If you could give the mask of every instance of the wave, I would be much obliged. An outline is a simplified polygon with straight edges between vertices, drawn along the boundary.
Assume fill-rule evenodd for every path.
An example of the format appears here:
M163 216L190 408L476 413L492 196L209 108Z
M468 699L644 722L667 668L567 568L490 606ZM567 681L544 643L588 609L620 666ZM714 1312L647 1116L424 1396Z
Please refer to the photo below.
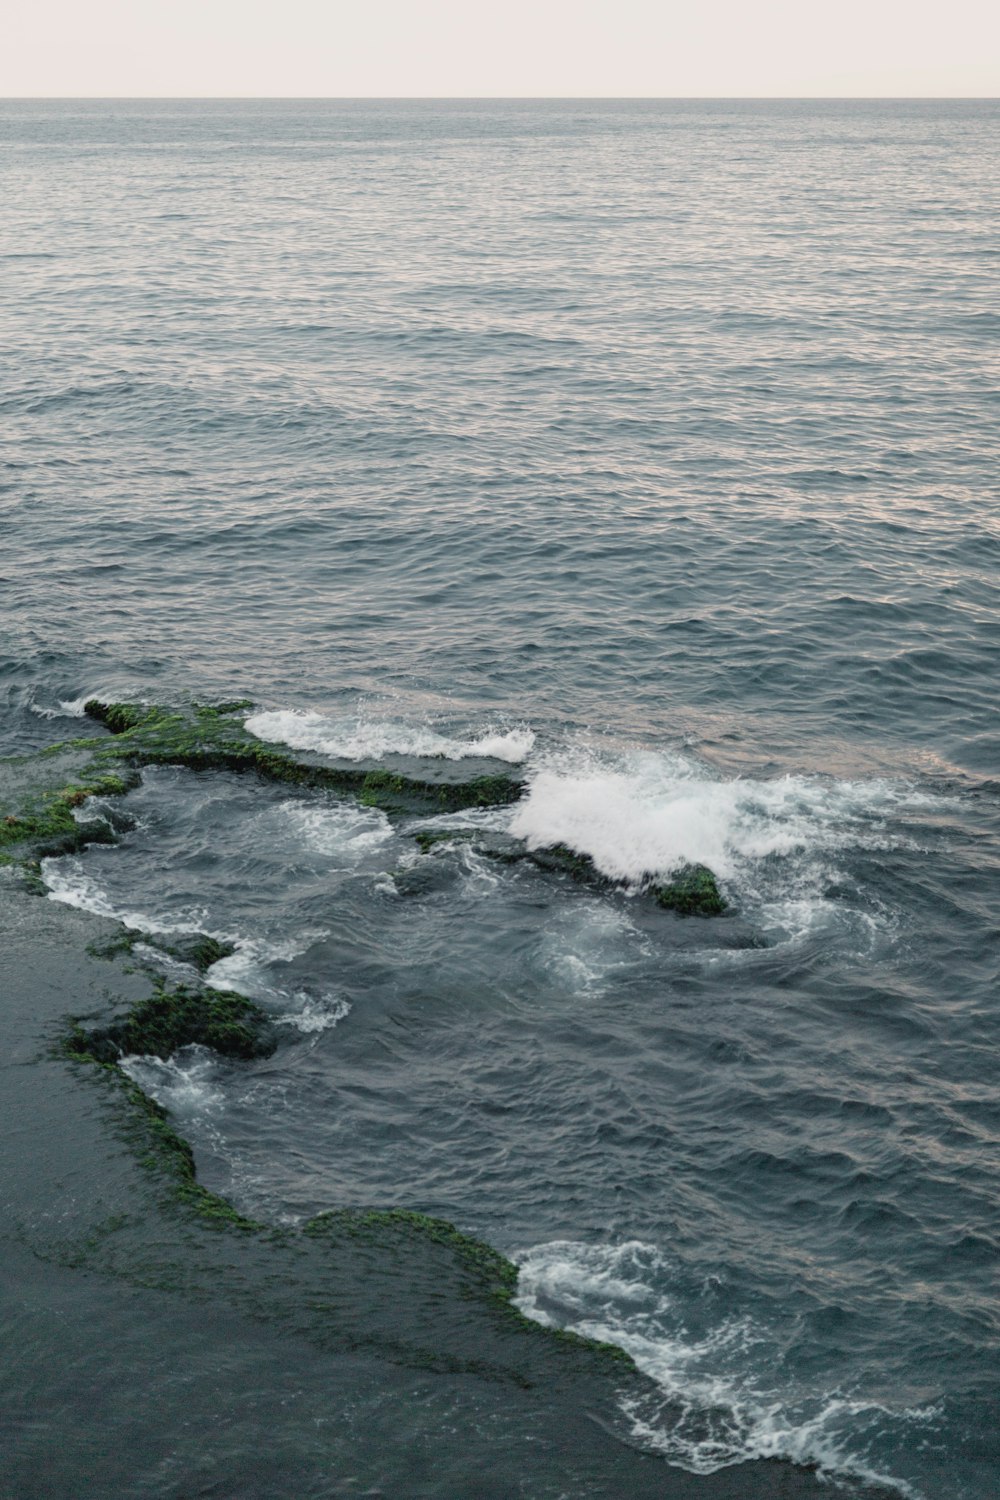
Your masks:
M117 921L130 930L166 936L204 934L224 942L237 941L232 934L211 930L207 908L194 906L187 907L168 918L116 905L103 889L84 869L81 859L74 855L41 860L41 874L50 899Z
M394 837L394 830L388 817L379 809L370 809L352 802L332 803L320 805L294 800L279 804L275 812L284 819L295 843L305 851L323 856L341 865L353 867Z
M269 982L269 967L276 963L286 963L304 953L311 944L327 936L326 930L298 930L293 938L279 942L247 937L237 932L212 928L207 908L189 906L168 917L116 905L95 880L86 873L78 856L42 860L41 873L50 899L117 921L131 931L168 937L204 935L235 946L235 952L209 966L203 981L209 988L237 991L263 1004L276 1022L287 1024L309 1035L336 1026L350 1012L350 1003L335 993L284 989ZM138 943L135 950L146 960L167 971L191 972L189 966L156 948Z
M39 703L32 700L27 705L30 711L38 717L48 720L53 720L64 717L77 718L85 717L84 706L91 698L101 696L101 694L88 692L70 700L58 700L56 707Z
M884 847L900 840L886 833L884 818L905 804L927 799L901 783L886 780L840 781L815 776L789 775L771 780L719 780L685 755L646 751L626 752L609 760L586 750L559 755L531 775L527 794L516 806L508 830L534 848L560 843L590 857L602 875L636 885L656 875L667 875L687 863L704 863L721 879L737 879L748 865L774 857L855 847Z
M361 715L332 718L313 711L292 709L259 712L246 717L245 727L259 738L272 743L282 743L294 749L316 751L334 758L354 761L379 760L388 755L405 755L459 760L473 757L497 759L511 764L523 762L535 744L534 732L524 724L510 728L488 727L475 737L457 738L442 734L433 728L386 718L367 718Z
M195 1044L181 1049L168 1059L143 1055L130 1055L119 1060L122 1071L158 1104L169 1109L183 1121L221 1112L225 1097L219 1082L220 1057L209 1048Z
M282 943L243 939L239 941L235 952L218 961L208 969L204 980L208 987L221 990L233 990L250 997L266 1007L276 1022L289 1025L309 1036L332 1028L347 1016L351 1008L347 1000L334 992L326 991L315 993L302 989L288 990L270 983L269 970L272 964L290 962L314 943L328 936L326 930L298 931L294 938Z
M879 1402L840 1392L796 1392L771 1383L781 1363L777 1337L747 1317L727 1317L695 1334L684 1324L690 1309L670 1290L677 1270L656 1247L636 1240L606 1247L562 1240L537 1245L514 1255L519 1267L517 1305L525 1315L547 1326L567 1327L582 1335L622 1347L657 1385L660 1396L622 1395L621 1403L635 1439L689 1472L704 1474L752 1459L775 1458L817 1467L823 1473L891 1487L910 1500L921 1500L906 1480L887 1472L878 1450L903 1446L919 1431L924 1435L938 1414L936 1407L893 1410Z

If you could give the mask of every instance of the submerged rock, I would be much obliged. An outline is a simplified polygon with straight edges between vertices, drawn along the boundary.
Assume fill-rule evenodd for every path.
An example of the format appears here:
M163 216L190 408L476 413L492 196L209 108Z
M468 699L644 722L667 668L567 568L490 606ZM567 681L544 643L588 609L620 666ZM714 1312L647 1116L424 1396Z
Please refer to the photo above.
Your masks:
M523 794L524 782L504 771L461 778L449 762L418 762L414 770L337 764L311 752L291 753L251 735L239 716L250 706L249 700L173 708L137 702L113 703L91 698L84 712L111 732L107 738L74 740L33 756L0 762L0 864L17 864L30 878L40 858L71 852L90 842L114 842L121 818L84 819L78 811L90 797L120 796L137 783L140 766L179 765L194 770L220 769L252 773L271 781L331 791L392 815L429 815L512 804ZM563 873L597 888L620 889L627 883L605 877L587 855L561 843L534 849L495 831L455 828L421 830L413 835L423 854L441 846L469 843L488 857L510 863L525 858L544 869ZM718 915L726 909L714 874L703 865L689 865L664 882L651 871L641 884L661 906L684 915ZM227 953L212 940L197 940L190 953L156 940L153 945L203 971Z
M220 941L205 934L180 935L167 939L159 934L141 933L141 940L148 946L154 948L175 960L189 965L203 973L214 964L236 952L234 943Z
M68 1052L108 1064L128 1055L156 1056L166 1060L181 1047L197 1044L208 1047L225 1056L247 1059L272 1055L276 1047L276 1035L264 1011L251 1000L235 992L159 986L150 997L134 1004L123 1017L102 1028L86 1030L77 1025L66 1044Z
M563 843L531 848L521 841L489 830L450 828L419 831L412 836L424 854L459 844L470 844L485 857L505 863L528 861L544 871L565 874L582 883L602 890L624 890L630 883L605 876L598 868L593 859ZM658 880L648 875L639 888L654 897L658 905L684 915L713 916L722 914L728 909L714 873L701 863L682 866L669 880Z

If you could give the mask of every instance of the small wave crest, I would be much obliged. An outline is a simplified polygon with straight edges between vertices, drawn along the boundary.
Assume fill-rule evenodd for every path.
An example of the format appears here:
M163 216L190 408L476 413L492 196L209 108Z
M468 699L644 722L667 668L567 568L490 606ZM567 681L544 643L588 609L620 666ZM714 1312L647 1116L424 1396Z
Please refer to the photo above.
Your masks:
M204 978L209 988L238 991L262 1003L278 1022L289 1024L309 1035L331 1028L347 1015L351 1007L345 999L333 993L312 994L301 989L284 989L269 982L269 965L289 962L326 934L325 930L306 930L283 942L270 942L212 928L206 908L188 907L169 918L118 906L83 868L77 856L43 860L41 871L51 899L119 922L131 931L165 937L204 935L236 944L236 951L210 966ZM189 971L189 966L159 949L137 943L135 953L165 970Z
M307 1035L313 1035L336 1026L351 1011L347 999L332 992L312 993L305 990L280 988L271 982L269 966L275 963L290 962L312 943L328 936L324 929L296 933L295 938L284 943L270 943L259 940L240 940L235 952L213 964L207 972L205 982L210 988L235 991L250 996L266 1007L276 1022L290 1025Z
M290 800L279 805L279 811L300 847L344 865L352 866L393 838L393 828L387 816L379 809L371 809L352 803L334 803L326 806Z
M180 1049L166 1060L150 1055L130 1055L119 1060L122 1071L150 1097L182 1119L189 1119L220 1111L224 1102L223 1092L218 1083L219 1059L209 1048L195 1044Z
M821 1472L888 1486L913 1500L920 1496L902 1479L887 1472L877 1450L894 1449L936 1418L935 1408L892 1410L881 1403L839 1392L799 1392L767 1384L781 1364L776 1337L743 1315L725 1318L694 1333L686 1325L687 1303L670 1291L676 1269L656 1247L636 1240L609 1247L559 1240L520 1251L517 1305L525 1315L547 1326L559 1326L624 1349L659 1388L660 1395L623 1394L620 1401L635 1438L683 1469L704 1474L752 1459L777 1458L818 1467Z
M281 743L295 749L316 751L334 758L354 761L379 760L388 755L405 755L459 760L474 757L498 759L510 763L519 763L528 756L535 742L534 731L523 725L506 728L490 725L477 735L461 738L445 735L428 726L413 725L390 718L368 718L358 715L334 718L312 711L294 709L258 712L245 719L245 727L260 739L273 743Z
M212 931L208 926L208 913L204 907L188 907L167 918L116 905L103 889L84 869L78 856L43 859L41 863L41 874L50 899L120 922L130 930L166 936L205 934L222 941L231 940L228 934Z
M95 698L106 700L115 699L118 695L112 691L99 689L86 692L75 698L64 700L58 700L55 706L31 700L27 705L31 712L40 718L51 720L65 717L72 718L85 718L85 704Z

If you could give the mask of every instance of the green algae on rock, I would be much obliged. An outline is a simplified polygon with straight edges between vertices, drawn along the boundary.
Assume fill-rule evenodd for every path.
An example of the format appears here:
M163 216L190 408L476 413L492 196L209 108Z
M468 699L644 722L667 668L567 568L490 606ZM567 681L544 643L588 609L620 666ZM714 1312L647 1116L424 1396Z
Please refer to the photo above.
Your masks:
M661 907L686 915L714 916L722 914L727 908L713 872L702 864L688 864L681 867L669 880L647 883L645 887ZM542 868L565 872L577 880L605 887L620 888L623 883L603 876L589 856L578 852L564 844L557 844L530 851L529 857Z
M182 987L170 991L160 988L150 998L133 1003L123 1021L91 1030L74 1021L60 1048L69 1061L93 1066L97 1075L116 1085L122 1106L121 1128L140 1165L165 1183L175 1206L215 1230L236 1230L293 1250L300 1235L306 1241L329 1240L333 1246L358 1239L379 1250L436 1247L452 1253L463 1284L463 1294L510 1320L530 1339L576 1345L583 1353L634 1372L634 1360L622 1348L563 1329L543 1327L525 1316L514 1302L518 1279L518 1266L489 1244L465 1233L450 1222L415 1210L349 1207L325 1211L306 1222L300 1231L282 1230L244 1216L228 1200L198 1184L192 1148L171 1123L169 1113L122 1072L118 1059L132 1053L168 1057L176 1048L196 1040L229 1056L266 1055L274 1047L264 1014L253 1003L236 994L194 992ZM465 1361L460 1368L479 1369L476 1361ZM244 1051L249 1035L257 1052ZM446 1361L442 1368L459 1368L454 1361Z
M323 789L355 796L365 805L396 813L438 812L499 805L517 800L524 784L505 774L479 776L457 781L448 774L413 776L396 771L331 765L311 753L292 755L256 738L232 717L246 706L242 701L215 706L174 709L131 703L106 703L92 698L83 706L88 716L108 726L115 740L98 745L97 757L106 761L122 760L133 765L177 764L196 770L226 769L238 772L253 771L267 780Z
M668 881L657 884L652 888L652 892L660 906L677 911L683 915L696 915L707 916L718 915L726 911L726 904L721 894L714 873L703 864L685 865Z
M114 1062L126 1055L151 1055L166 1059L183 1046L195 1044L209 1047L225 1056L246 1059L271 1055L276 1047L276 1038L264 1010L237 992L199 989L183 985L171 988L159 984L150 997L134 1004L123 1018L101 1028L86 1030L77 1023L66 1043L66 1051L102 1062Z
M32 756L13 757L0 762L0 849L5 863L18 862L26 867L44 858L74 852L87 843L115 841L114 829L103 818L89 819L76 815L91 797L121 797L138 779L137 772L125 767L110 769L107 762L93 755L93 741L59 746Z

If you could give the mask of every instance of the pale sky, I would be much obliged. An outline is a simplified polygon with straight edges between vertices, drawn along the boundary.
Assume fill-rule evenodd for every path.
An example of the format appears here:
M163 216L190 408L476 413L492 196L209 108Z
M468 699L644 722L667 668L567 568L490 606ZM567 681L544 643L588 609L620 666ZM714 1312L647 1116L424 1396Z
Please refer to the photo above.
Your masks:
M380 97L561 96L580 97L897 96L997 96L1000 91L1000 0L826 0L552 0L105 0L7 0L0 50L0 96L231 96Z

